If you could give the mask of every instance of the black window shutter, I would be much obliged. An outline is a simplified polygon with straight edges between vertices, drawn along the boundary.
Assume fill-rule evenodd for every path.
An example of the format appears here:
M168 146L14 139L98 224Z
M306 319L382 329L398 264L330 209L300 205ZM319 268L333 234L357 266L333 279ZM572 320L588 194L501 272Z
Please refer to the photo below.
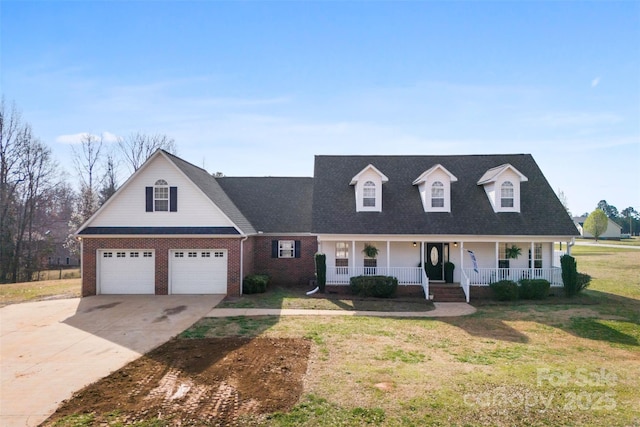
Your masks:
M178 201L177 192L177 187L170 187L169 195L170 201L170 212L177 212Z
M145 188L146 202L146 212L153 212L153 187L147 187Z
M278 258L278 248L279 250L278 240L272 240L271 251L271 257L274 258Z
M299 240L295 240L295 251L294 249L295 258L300 258L301 256L301 241Z

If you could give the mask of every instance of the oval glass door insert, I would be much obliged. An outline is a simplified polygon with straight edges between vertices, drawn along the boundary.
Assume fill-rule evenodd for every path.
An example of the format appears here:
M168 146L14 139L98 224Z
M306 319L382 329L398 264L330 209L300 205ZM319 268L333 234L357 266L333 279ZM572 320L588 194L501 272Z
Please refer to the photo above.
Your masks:
M430 252L430 257L431 263L434 267L435 266L438 264L439 258L439 254L438 250L436 246L433 246Z

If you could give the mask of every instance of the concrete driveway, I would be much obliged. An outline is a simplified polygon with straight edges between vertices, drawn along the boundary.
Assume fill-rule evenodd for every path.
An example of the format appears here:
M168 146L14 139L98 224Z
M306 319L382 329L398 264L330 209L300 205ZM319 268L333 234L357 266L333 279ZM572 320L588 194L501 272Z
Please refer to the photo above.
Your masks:
M36 426L50 416L62 401L71 397L74 392L116 370L173 337L210 312L225 297L220 295L196 296L95 296L78 299L55 300L11 305L0 308L0 426Z

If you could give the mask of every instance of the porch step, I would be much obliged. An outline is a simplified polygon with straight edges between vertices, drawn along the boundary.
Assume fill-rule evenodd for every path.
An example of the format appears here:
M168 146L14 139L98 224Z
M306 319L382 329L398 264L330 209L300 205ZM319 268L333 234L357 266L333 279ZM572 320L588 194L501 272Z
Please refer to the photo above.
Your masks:
M433 302L466 302L466 298L464 292L461 287L457 284L435 284L429 283L429 293L433 295Z

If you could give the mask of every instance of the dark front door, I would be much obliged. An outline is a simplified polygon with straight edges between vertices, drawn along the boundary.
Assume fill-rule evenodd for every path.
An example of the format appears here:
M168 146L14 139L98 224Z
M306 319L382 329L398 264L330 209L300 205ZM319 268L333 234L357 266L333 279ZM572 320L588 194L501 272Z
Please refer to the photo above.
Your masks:
M427 243L426 248L425 257L426 273L430 281L435 280L443 280L443 243Z

